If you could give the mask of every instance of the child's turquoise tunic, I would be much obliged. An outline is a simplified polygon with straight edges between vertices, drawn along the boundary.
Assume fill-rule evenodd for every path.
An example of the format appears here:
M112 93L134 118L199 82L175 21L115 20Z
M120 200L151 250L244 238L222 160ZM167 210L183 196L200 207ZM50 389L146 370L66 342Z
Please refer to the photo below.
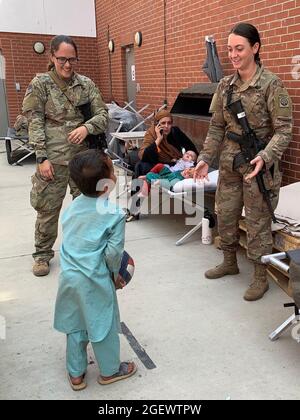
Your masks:
M102 341L108 333L112 324L113 316L118 316L118 307L115 288L112 279L112 274L117 275L120 267L122 255L124 248L125 226L125 214L120 208L103 198L92 198L80 194L64 212L62 218L63 239L60 252L61 271L55 309L54 328L67 334L86 329L90 341L95 342Z

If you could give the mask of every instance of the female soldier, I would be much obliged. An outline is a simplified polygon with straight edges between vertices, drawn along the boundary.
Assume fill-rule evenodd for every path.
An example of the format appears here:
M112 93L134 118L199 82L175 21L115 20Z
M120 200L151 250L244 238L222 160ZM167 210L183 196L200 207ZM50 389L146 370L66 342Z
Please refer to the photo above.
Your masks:
M258 187L256 176L262 170L266 188L270 190L271 204L274 210L277 205L281 180L279 162L291 139L292 133L292 106L289 96L280 79L262 66L259 57L261 42L257 29L249 23L239 23L232 29L228 39L228 54L236 73L232 76L225 77L221 80L212 101L211 110L213 114L207 136L195 170L195 180L207 177L208 167L220 151L219 178L216 201L219 231L224 258L223 263L205 273L206 277L210 279L220 278L225 275L239 273L236 257L236 253L239 241L238 225L244 205L247 231L248 257L254 263L255 271L253 281L244 296L244 300L256 300L261 298L268 289L266 266L261 264L261 255L272 253L271 216L266 202ZM237 119L230 110L229 104L234 102L240 99L250 126L263 143L263 147L249 163L238 158L243 157L239 144L228 137L231 131L241 136L242 131Z
M88 78L75 73L74 69L78 61L77 46L71 37L60 35L53 38L50 45L50 61L47 73L37 75L28 86L23 103L23 112L29 121L29 140L35 149L37 164L37 170L32 179L31 204L37 212L37 219L35 229L35 245L36 251L33 255L34 260L33 273L37 276L47 275L49 271L49 261L54 255L52 247L56 239L59 214L68 183L74 199L80 192L69 177L68 163L75 154L88 147L84 142L88 134L98 134L105 131L107 120L107 110L97 86ZM90 107L92 118L85 121L84 116L79 107L86 104Z

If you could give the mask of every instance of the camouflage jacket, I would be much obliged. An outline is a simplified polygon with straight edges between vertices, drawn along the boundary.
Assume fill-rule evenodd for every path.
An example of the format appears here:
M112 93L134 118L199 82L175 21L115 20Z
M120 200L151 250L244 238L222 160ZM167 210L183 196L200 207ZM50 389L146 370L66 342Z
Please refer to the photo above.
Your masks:
M197 160L203 160L210 165L215 158L220 154L220 165L225 166L231 170L234 157L240 152L240 145L226 137L226 132L231 131L238 134L242 134L241 127L227 108L227 97L229 86L233 85L232 101L241 99L250 127L254 130L258 139L262 140L265 144L265 148L258 153L263 159L268 169L275 162L279 160L287 147L292 137L292 106L290 98L280 79L268 70L258 66L255 74L250 81L243 83L237 73L226 77L221 80L213 97L211 104L210 110L213 114L211 120L207 136L202 150Z
M22 115L18 115L16 118L14 126L15 131L16 135L21 137L28 136L28 122L26 117Z
M78 145L70 143L67 138L69 133L76 128L83 125L84 119L82 113L77 107L90 102L92 118L84 123L85 126L90 134L98 134L105 131L106 128L108 115L107 108L102 99L100 92L92 80L87 77L74 73L70 83L66 85L67 97L47 73L38 74L32 81L27 88L23 102L23 114L28 118L29 124L29 142L34 146L37 157L47 157L53 163L67 165L71 158L78 152L87 148L85 143Z

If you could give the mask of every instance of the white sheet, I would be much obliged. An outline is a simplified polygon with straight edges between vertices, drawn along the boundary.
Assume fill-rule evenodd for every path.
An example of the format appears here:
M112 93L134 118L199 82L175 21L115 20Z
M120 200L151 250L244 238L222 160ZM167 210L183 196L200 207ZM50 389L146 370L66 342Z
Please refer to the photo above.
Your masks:
M280 192L278 205L275 212L276 219L283 223L275 223L274 230L278 230L280 227L284 231L294 236L300 237L300 207L299 203L300 191L300 182L297 182L280 188Z

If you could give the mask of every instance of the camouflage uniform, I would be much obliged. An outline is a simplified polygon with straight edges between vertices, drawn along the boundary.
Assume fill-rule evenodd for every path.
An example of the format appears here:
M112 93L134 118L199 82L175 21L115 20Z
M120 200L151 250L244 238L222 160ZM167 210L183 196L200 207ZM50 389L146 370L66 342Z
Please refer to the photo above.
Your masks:
M32 80L27 89L23 103L23 112L29 122L29 142L33 145L37 157L46 157L52 163L54 170L54 180L48 181L42 179L38 171L32 176L31 205L38 212L35 230L35 243L36 251L33 255L35 260L49 261L54 255L52 248L57 236L58 218L68 183L73 198L81 194L69 176L68 163L77 152L87 149L85 142L79 145L70 143L67 138L69 133L83 124L84 118L81 112L77 107L90 102L92 118L84 124L90 134L98 134L105 131L108 115L106 106L96 85L87 77L74 73L70 82L65 84L66 95L62 91L47 73L39 74ZM57 76L56 71L52 70Z
M26 117L22 115L18 115L16 118L14 126L15 131L16 135L21 137L28 136L28 122Z
M244 181L244 176L254 169L249 164L245 164L234 170L233 165L234 158L240 151L240 146L226 137L226 132L231 131L238 134L242 134L241 127L227 108L227 97L229 86L233 86L232 101L241 99L250 126L255 132L257 137L265 142L265 148L257 154L263 158L267 170L264 176L266 188L271 190L273 209L277 206L281 179L281 173L279 167L279 162L292 137L292 106L289 96L280 79L268 70L258 66L255 74L251 80L243 83L237 74L223 78L220 82L211 104L211 110L213 114L205 143L197 161L203 160L210 165L219 152L219 179L216 196L216 204L222 251L236 252L239 241L239 232L238 225L244 204L245 210L245 218L247 230L248 258L254 262L259 263L261 256L272 252L271 218L265 201L258 188L256 178L252 178L250 184Z

